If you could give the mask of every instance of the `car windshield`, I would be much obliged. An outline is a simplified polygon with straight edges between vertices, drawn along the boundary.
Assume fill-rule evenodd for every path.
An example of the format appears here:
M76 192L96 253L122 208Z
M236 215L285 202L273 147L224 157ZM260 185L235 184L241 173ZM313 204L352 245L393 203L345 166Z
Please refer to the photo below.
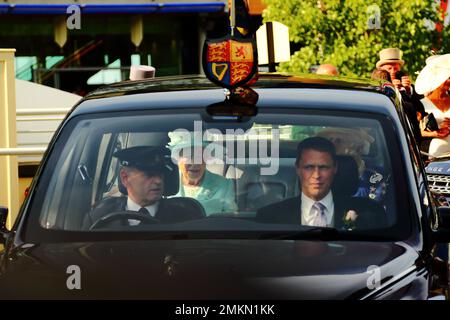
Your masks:
M288 238L322 229L333 229L338 234L395 238L406 233L409 227L405 197L407 193L402 173L392 174L401 159L393 128L387 117L351 112L317 112L265 107L257 115L241 119L205 117L202 109L117 112L76 116L69 121L53 148L53 152L43 167L40 179L31 203L32 221L28 227L43 233L55 231L68 234L74 231L84 235L101 234L138 234L155 235L183 234L187 237L198 235L226 238L230 236L270 238L276 235Z

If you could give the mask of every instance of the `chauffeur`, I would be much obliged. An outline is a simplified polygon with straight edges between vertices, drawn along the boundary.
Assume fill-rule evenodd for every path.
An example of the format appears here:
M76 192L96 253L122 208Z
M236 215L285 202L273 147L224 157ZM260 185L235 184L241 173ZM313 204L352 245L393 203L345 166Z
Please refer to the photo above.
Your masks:
M165 183L165 176L173 176L175 180L177 177L176 167L170 166L170 151L163 147L154 147L143 146L139 147L133 147L117 151L113 156L118 158L121 166L120 173L120 180L123 186L120 191L128 196L114 197L105 199L92 211L87 215L84 224L87 229L96 221L113 212L133 211L144 215L153 217L162 222L175 222L197 217L202 215L192 211L192 207L183 208L182 218L179 213L181 207L173 205L174 201L169 201L163 198ZM128 223L131 225L139 224L139 221L128 219ZM174 170L172 174L168 171Z
M121 165L120 174L120 178L123 185L126 189L128 195L125 209L131 211L136 211L148 214L154 217L158 209L159 201L162 196L164 185L164 151L162 148L144 147L133 147L116 152L114 156L118 158Z

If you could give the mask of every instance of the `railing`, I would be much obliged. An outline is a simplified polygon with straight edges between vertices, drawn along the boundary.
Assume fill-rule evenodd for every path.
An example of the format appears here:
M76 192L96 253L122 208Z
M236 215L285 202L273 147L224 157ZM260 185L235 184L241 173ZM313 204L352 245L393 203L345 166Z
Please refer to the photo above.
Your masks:
M100 66L96 67L65 67L63 68L53 67L49 69L45 68L34 68L32 81L38 83L42 83L46 80L53 76L53 82L52 87L57 89L61 88L61 73L91 73L91 76L101 71L120 71L120 80L115 79L111 81L113 82L120 81L129 79L129 75L130 67L119 67ZM112 82L107 81L101 84L107 84ZM87 82L87 79L82 80Z
M35 148L0 148L0 155L41 155L45 152L47 148L41 148L37 147Z
M16 115L19 116L25 116L44 115L61 115L65 116L70 109L64 108L49 108L47 109L21 109L16 111Z
M30 162L39 162L47 147L55 131L70 109L66 108L50 108L46 109L21 109L16 111L17 119L18 148L0 148L0 156L9 155L14 155L19 156L19 163Z

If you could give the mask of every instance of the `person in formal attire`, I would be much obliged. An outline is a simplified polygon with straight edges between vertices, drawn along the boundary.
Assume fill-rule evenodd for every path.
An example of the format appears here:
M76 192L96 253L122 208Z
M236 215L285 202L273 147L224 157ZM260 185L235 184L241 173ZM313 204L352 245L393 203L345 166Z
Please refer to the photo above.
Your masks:
M371 200L365 198L363 202L352 201L350 196L339 196L332 191L333 182L337 172L338 167L335 147L332 142L322 137L314 137L306 139L299 143L297 151L297 157L295 163L295 169L300 181L301 192L299 196L284 200L259 209L256 216L256 222L290 224L298 224L310 226L344 228L349 221L357 228L376 228L385 224L385 215L383 209Z
M376 68L382 70L389 72L390 76L390 80L394 86L399 86L400 84L403 89L404 87L405 92L408 96L412 97L414 93L414 89L411 83L411 81L408 75L404 74L399 78L397 77L398 73L401 69L405 62L402 58L402 51L397 48L384 48L379 53L379 60L376 64Z
M363 159L363 155L369 154L371 146L374 143L375 139L363 129L330 127L322 130L317 133L317 136L325 138L333 143L335 147L337 155L350 156L355 160L358 169L359 179L359 184L358 189L354 196L363 197L367 197L382 203L386 194L386 182L387 178L384 173L384 168L377 166L373 166L367 167Z
M115 212L125 212L137 213L154 218L162 222L176 222L186 220L192 218L201 217L202 214L197 212L191 205L187 207L185 212L181 213L179 204L162 197L165 190L165 180L168 175L177 178L176 174L171 174L168 170L176 170L176 167L171 165L170 151L166 148L162 147L138 146L120 150L114 153L113 156L117 157L121 166L119 176L123 195L119 197L112 197L102 200L86 217L84 223L84 228L89 228L92 224L108 214ZM136 225L141 222L133 219L128 219L128 225Z
M416 141L420 144L423 136L420 129L419 120L425 113L423 104L421 103L422 95L418 94L411 82L410 77L401 70L405 62L402 58L402 51L397 48L385 48L379 52L379 60L376 64L376 68L388 72L390 76L390 81L396 89L398 96L402 103L404 111L409 120Z
M432 156L437 156L446 154L450 152L450 132L449 128L450 122L450 97L449 93L450 87L450 54L445 54L441 55L435 55L427 58L425 67L420 72L416 80L416 91L426 96L422 100L426 112L433 114L439 126L439 130L435 131L430 131L428 134L432 139L430 143L428 153ZM449 261L449 244L438 244L436 252L438 257L447 262Z
M205 141L198 143L193 140L174 143L172 147L173 157L177 159L180 172L180 187L179 192L174 196L193 198L200 202L204 208L207 215L219 213L228 213L237 211L237 205L235 201L234 181L226 178L221 175L211 172L207 168L204 149L207 145Z
M450 54L435 56L427 59L427 64L420 72L416 81L416 91L426 96L421 100L425 108L425 112L433 114L439 126L439 130L435 131L422 131L422 135L432 138L429 146L428 153L432 156L439 156L450 152L450 132L449 128L450 122L450 96L448 92L450 89Z

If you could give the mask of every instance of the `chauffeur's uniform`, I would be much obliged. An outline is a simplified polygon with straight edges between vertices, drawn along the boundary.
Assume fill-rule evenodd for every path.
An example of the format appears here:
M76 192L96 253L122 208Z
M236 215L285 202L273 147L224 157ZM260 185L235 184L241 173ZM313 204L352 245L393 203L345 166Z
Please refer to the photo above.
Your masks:
M122 196L103 199L93 210L86 215L83 221L83 228L88 229L92 227L95 222L111 213L126 212L137 214L147 215L156 219L163 223L172 223L201 218L205 215L204 210L198 202L192 199L180 198L162 198L152 205L145 208L139 208L139 206L126 196ZM142 146L140 147L133 147L117 151L113 156L117 157L121 165L127 167L132 167L149 175L160 175L166 177L164 195L173 195L178 189L178 182L175 191L169 191L165 189L172 181L167 181L168 176L177 183L177 170L176 166L171 166L170 153L165 147L158 147ZM116 222L112 225L126 225L126 218ZM119 183L119 190L125 195L127 194L127 190ZM132 218L128 220L128 225L139 224L139 221L132 222Z
M184 206L175 198L170 199L162 199L157 202L157 209L153 216L151 213L146 213L163 223L174 223L188 220L201 218L204 215L194 206ZM127 201L128 197L112 197L101 201L95 209L87 214L83 223L83 228L88 229L92 226L94 222L107 215L114 212L127 211ZM131 225L135 224L129 221L130 226ZM133 212L138 214L138 211Z

